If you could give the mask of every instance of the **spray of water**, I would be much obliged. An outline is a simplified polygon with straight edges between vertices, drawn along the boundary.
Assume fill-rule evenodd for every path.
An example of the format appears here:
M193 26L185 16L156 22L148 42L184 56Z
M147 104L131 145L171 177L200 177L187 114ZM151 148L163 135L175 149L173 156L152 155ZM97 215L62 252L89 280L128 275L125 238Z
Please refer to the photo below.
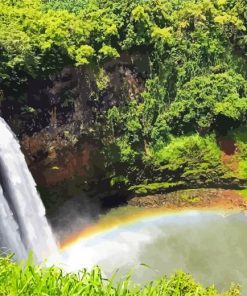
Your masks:
M20 149L20 146L16 138L4 120L0 117L0 245L1 249L8 250L16 254L17 259L24 259L31 250L35 259L39 262L47 258L50 254L55 252L57 247L52 232L45 215L45 209L39 196L36 190L36 185L28 168L23 154Z
M158 278L165 274L170 274L180 269L192 274L196 280L205 285L215 284L219 289L227 289L232 282L240 283L247 294L247 282L246 278L247 270L246 258L247 239L245 234L247 227L247 216L243 213L236 213L226 216L224 212L207 212L199 211L195 212L174 213L169 215L163 214L153 217L148 216L132 223L119 225L114 228L110 223L108 229L100 227L100 223L96 224L92 232L88 232L89 236L85 230L80 239L75 241L63 249L58 264L68 271L75 271L85 267L89 269L96 265L102 267L105 276L109 278L118 269L118 279L134 268L132 279L136 282L143 284L148 281ZM148 269L142 263L150 267Z
M67 201L62 205L60 207L56 208L54 212L50 214L50 221L57 240L62 241L75 233L79 232L84 229L89 225L96 221L100 213L100 204L98 199L89 198L86 194L82 193L72 198Z

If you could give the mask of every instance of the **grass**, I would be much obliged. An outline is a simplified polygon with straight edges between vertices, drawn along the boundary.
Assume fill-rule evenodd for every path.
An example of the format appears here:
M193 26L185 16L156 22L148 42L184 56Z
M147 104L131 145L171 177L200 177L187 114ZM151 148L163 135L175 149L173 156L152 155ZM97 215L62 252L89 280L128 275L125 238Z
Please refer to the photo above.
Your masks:
M99 267L95 267L90 273L84 269L78 273L64 274L61 269L54 267L46 268L33 264L30 259L28 262L21 264L13 262L11 257L0 257L0 296L20 296L74 296L78 295L89 296L99 295L114 296L130 296L134 295L153 296L215 296L221 295L230 296L236 296L241 294L237 285L232 285L229 291L221 294L213 287L205 288L195 282L191 276L185 273L180 271L176 273L169 278L165 277L149 283L142 288L131 281L131 273L122 281L115 283L114 277L109 280L104 278Z

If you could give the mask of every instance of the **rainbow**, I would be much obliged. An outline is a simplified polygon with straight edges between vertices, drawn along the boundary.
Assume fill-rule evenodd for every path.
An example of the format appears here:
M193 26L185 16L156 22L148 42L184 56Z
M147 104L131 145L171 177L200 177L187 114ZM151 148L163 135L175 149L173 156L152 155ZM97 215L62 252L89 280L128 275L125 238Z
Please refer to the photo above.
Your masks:
M242 210L238 208L224 209L219 207L207 208L184 208L178 209L156 208L147 209L143 208L126 207L122 209L122 213L119 207L120 211L121 212L117 211L117 215L106 215L102 217L95 223L88 226L83 230L73 234L69 237L62 241L60 245L60 250L65 251L74 245L83 240L96 237L96 236L112 232L121 228L135 224L141 221L147 222L150 220L154 220L159 219L164 217L173 217L180 216L184 214L197 214L203 212L203 213L214 214L227 215L239 212Z

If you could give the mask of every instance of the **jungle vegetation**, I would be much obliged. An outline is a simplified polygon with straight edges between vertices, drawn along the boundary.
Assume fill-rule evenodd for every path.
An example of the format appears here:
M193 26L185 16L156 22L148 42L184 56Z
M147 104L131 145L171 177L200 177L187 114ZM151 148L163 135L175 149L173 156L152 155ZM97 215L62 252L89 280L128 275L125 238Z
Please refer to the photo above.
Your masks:
M124 279L116 283L113 278L109 280L105 279L102 275L100 268L96 267L90 273L84 269L77 273L65 274L63 271L56 267L47 268L35 265L30 261L24 264L19 264L12 261L10 257L0 257L0 295L8 295L15 296L20 295L27 296L34 295L65 296L86 295L91 296L95 295L120 296L142 295L151 296L165 295L170 296L190 295L207 296L236 296L240 295L240 290L238 285L232 285L229 290L220 294L214 286L205 288L199 284L188 274L181 272L177 272L169 278L165 277L149 283L142 287L132 282L130 274Z
M130 99L127 94L125 99L116 99L118 103L96 115L95 127L103 145L103 151L106 161L106 171L113 187L119 188L124 187L132 188L142 185L146 188L154 188L156 183L159 189L186 185L190 187L244 183L247 176L247 164L246 159L247 139L244 134L247 116L247 60L246 56L247 42L247 0L76 0L0 0L0 83L1 101L8 95L26 104L23 93L30 78L44 79L58 72L68 64L78 67L95 67L99 69L100 78L97 84L99 91L107 89L107 77L105 77L103 66L105 62L119 57L122 52L138 51L148 55L149 71L145 80L145 88L143 92ZM235 160L239 165L233 168L223 164L218 139L223 136L233 139L237 145Z

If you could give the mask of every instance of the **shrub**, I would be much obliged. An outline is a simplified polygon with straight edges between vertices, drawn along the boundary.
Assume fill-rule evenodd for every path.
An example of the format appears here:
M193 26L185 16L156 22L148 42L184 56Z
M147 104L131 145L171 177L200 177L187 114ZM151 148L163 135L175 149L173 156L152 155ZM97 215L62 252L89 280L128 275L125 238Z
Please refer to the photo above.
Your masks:
M224 177L227 172L222 163L220 157L220 150L216 142L215 137L211 136L202 137L197 134L178 138L176 137L166 146L154 152L152 161L157 168L165 173L168 177L177 179L188 184L192 184L202 186L212 183L217 183L219 179Z

